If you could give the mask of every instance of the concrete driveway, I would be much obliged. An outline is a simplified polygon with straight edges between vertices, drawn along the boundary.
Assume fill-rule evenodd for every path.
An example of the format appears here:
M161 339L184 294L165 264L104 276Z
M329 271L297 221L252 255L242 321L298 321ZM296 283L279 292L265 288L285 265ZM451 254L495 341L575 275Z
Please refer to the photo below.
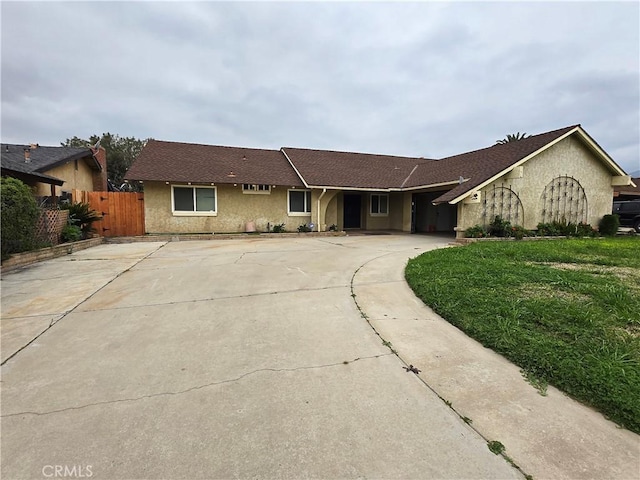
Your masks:
M392 255L399 261L444 244L450 239L404 235L392 236L326 237L103 245L2 276L2 478L53 478L56 473L98 478L521 478L521 474L502 458L490 452L485 441L438 398L386 348L361 315L352 296L352 277L358 268L375 258ZM383 280L395 283L397 274Z
M522 472L488 450L487 440L500 440L513 461L534 478L636 478L640 468L638 436L620 428L551 387L545 398L523 380L518 368L464 335L418 301L402 279L406 259L447 244L450 238L403 235L340 237L294 237L103 245L2 276L2 478L252 478L523 478ZM405 370L409 363L423 371L418 375Z

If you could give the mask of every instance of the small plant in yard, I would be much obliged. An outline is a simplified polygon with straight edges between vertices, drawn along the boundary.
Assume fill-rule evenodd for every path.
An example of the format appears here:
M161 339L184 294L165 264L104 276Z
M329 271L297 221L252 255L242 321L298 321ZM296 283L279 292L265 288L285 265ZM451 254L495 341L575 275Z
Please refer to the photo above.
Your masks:
M297 230L301 233L306 232L311 232L312 230L307 224L303 224L299 226Z
M599 231L601 235L606 236L615 236L618 230L620 224L618 215L614 214L603 216L599 223Z
M479 225L475 225L465 230L465 236L469 238L483 238L488 236L488 232L487 231L483 226Z
M96 221L100 220L102 217L100 213L92 209L89 204L80 202L81 203L71 203L63 205L62 208L69 210L69 224L80 227L82 238L88 238L90 234L94 231L92 224Z
M63 243L68 242L73 242L81 240L83 235L80 227L76 225L68 224L63 227L61 234L61 239Z
M489 441L488 443L488 447L491 452L497 455L501 454L505 451L505 447L504 446L501 442L497 441Z
M285 223L280 223L282 224L274 224L273 229L273 233L284 233L285 231Z
M576 237L593 237L597 236L598 232L589 224L581 222L577 224L572 224L572 230L570 235Z
M329 231L338 231L338 227L337 224L331 224L328 228Z
M538 392L542 396L547 396L547 392L548 382L545 380L539 377L534 373L525 370L521 370L520 372L529 384L533 386Z
M511 234L511 226L510 222L505 220L500 216L495 216L494 220L489 224L488 231L489 235L497 237L509 237Z
M516 240L521 240L526 236L530 236L532 232L530 232L522 227L522 226L517 225L511 227L511 236L515 237Z

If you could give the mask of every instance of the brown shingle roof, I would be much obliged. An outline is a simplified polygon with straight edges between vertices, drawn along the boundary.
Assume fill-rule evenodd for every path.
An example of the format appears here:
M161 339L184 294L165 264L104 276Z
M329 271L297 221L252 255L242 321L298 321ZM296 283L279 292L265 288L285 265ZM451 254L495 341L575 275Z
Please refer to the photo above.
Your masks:
M136 180L205 183L245 183L296 186L325 187L347 189L374 189L381 190L414 189L456 182L462 177L466 180L438 198L433 203L448 202L468 193L554 141L577 129L580 137L598 151L602 150L577 124L523 139L437 160L414 157L405 157L285 147L281 151L232 147L215 146L150 140L126 175L127 179ZM602 151L614 171L620 170Z
M141 152L127 173L126 178L132 180L207 183L237 183L266 184L282 186L303 186L302 182L283 154L277 150L270 150L217 146L150 140Z
M462 183L433 201L436 203L442 203L450 201L471 190L555 140L561 137L580 125L576 125L529 137L525 139L498 145L441 159L432 164L420 166L412 176L406 187L418 186L457 180L461 176L468 180Z
M431 164L436 161L422 158L330 151L286 147L282 149L289 158L304 180L309 186L347 188L363 188L380 189L401 188L416 166L423 164Z

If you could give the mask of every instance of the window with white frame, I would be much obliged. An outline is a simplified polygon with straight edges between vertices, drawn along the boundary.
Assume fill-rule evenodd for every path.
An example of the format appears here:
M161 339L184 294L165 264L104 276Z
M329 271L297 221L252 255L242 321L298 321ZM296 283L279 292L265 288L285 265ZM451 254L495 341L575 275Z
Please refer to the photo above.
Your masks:
M307 215L311 213L311 190L288 190L288 215Z
M370 203L370 214L373 216L388 216L388 194L371 194Z
M217 214L216 191L216 186L172 186L172 211L174 215L213 215Z
M243 193L254 193L269 194L271 186L267 184L244 184L243 183L242 188Z

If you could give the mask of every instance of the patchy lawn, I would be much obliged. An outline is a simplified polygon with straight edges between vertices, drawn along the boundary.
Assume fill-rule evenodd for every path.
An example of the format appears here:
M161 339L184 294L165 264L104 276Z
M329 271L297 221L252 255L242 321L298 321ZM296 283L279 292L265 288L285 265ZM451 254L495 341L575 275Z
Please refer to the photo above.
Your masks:
M640 434L640 237L624 238L478 242L467 246L431 251L409 261L405 274L408 282L416 294L437 313L486 346L503 355L521 367L527 379L543 393L547 382L577 399L598 409L612 420Z

